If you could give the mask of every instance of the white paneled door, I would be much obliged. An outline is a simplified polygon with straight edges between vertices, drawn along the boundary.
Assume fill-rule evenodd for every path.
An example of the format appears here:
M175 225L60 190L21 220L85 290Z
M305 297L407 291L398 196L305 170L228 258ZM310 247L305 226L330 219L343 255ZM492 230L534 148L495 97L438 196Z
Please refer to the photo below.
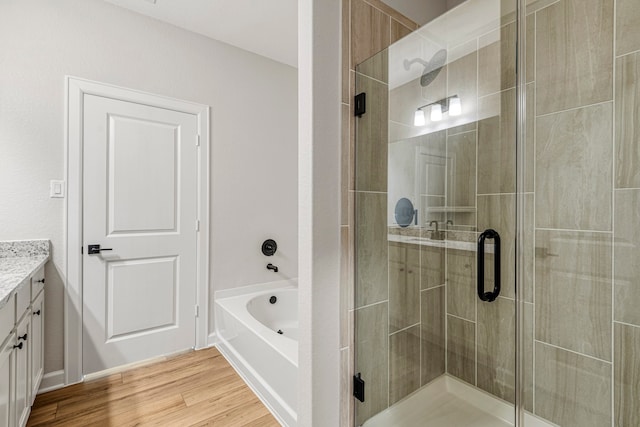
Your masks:
M83 106L83 326L83 372L87 374L191 348L195 346L196 296L197 143L198 123L196 115L142 104L86 94Z

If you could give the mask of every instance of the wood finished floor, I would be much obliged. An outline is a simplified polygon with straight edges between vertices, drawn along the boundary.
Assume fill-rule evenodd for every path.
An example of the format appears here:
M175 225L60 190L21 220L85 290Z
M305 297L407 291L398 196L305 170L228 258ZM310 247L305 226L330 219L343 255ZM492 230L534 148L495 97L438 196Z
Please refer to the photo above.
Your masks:
M27 425L31 427L40 426L174 426L178 427L205 426L280 426L276 420L215 348L191 352L155 363L43 394L37 396Z

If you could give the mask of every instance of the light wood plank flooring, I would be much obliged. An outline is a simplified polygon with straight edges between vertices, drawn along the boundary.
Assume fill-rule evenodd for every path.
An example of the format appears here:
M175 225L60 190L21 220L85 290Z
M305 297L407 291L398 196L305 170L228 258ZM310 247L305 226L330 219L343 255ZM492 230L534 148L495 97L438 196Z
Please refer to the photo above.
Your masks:
M102 378L43 394L37 395L28 424L32 427L39 426L174 426L178 427L205 426L280 426L276 420L215 348L211 348L185 354Z

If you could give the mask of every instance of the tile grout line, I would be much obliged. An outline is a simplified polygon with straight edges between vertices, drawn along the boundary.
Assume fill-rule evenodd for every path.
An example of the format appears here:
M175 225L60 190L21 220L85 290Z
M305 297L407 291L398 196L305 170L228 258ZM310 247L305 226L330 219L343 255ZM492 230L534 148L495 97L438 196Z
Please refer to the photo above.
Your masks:
M573 350L560 346L536 339L535 342L544 345L560 350L568 352L577 355L606 364L613 365L613 361L609 361L593 356L589 355Z
M610 386L611 388L610 405L611 427L615 427L615 332L615 288L616 284L615 275L615 254L616 250L615 243L615 206L616 160L616 119L617 115L616 108L616 73L617 19L617 0L613 0L613 12L612 61L612 114L611 169L611 180L610 184L612 189L610 202L611 208L611 257L610 261L611 275L611 325L610 329L611 337L611 373Z
M613 323L617 323L617 324L634 328L639 328L640 330L640 325L638 325L630 323L614 320Z
M555 111L550 112L538 115L537 117L540 118L552 116L554 115L566 113L583 109L591 108L605 105L610 103L613 104L613 96L612 99L602 101L584 105L579 106L561 110Z
M537 35L538 31L537 24L537 10L533 15L534 27L533 35L534 39L534 59L533 98L533 146L533 206L529 207L533 209L532 216L533 223L531 224L532 230L532 258L533 269L532 296L533 306L531 323L532 355L531 377L532 413L536 414L536 394L535 390L536 378L536 348L535 344L536 332L536 294L537 284L536 267L535 250L537 234L536 224L537 220L536 215L537 191L537 124L538 117L537 114L537 105L538 99L537 88L538 46Z

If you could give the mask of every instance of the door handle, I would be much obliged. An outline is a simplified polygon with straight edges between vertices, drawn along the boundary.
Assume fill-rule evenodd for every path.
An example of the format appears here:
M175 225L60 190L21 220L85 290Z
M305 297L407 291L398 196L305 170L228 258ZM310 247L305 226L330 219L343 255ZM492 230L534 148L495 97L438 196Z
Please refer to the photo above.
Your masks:
M88 254L91 255L96 254L100 254L102 250L103 251L111 251L114 249L110 248L101 248L99 244L95 244L93 245L88 245Z
M491 229L487 229L478 237L477 262L477 292L478 296L482 301L491 302L495 300L499 296L501 287L500 282L500 261L501 257L500 248L500 237L497 231ZM491 292L485 292L484 274L485 268L485 239L494 239L494 290Z

